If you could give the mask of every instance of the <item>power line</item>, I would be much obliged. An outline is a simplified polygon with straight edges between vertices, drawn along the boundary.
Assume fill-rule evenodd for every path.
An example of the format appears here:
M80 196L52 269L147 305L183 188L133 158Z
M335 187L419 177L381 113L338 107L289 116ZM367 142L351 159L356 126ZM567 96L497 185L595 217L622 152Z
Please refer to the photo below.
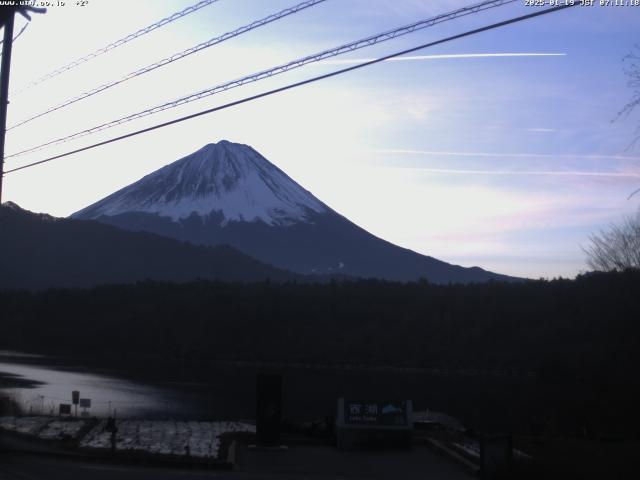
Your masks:
M29 25L30 23L28 22L23 25L23 26L16 36L13 38L13 42L14 42L22 35Z
M9 155L5 158L17 157L50 146L76 139L175 107L180 106L222 92L280 74L306 65L390 40L434 25L479 12L512 3L519 0L492 0L486 1L413 23L408 25L375 35L328 50L301 58L290 62L203 90L178 99L83 130Z
M104 91L139 76L150 72L156 69L169 64L205 49L250 31L306 9L327 0L307 0L303 2L236 29L180 52L174 54L152 64L139 69L124 76L117 80L103 84L46 110L23 120L19 122L7 129L9 131L48 114Z
M578 3L566 3L566 4L538 11L525 15L513 18L459 34L394 53L366 62L290 84L225 104L172 120L87 146L8 170L6 173L11 173L45 163L88 150L165 127L198 117L229 108L255 100L326 79L388 60L397 57L448 42L505 26L543 15L555 12L578 5Z
M32 81L22 88L11 94L15 95L19 94L30 88L93 59L127 43L137 38L173 22L187 15L197 11L218 1L219 0L202 0L195 4L188 7L137 31L126 36L90 53Z

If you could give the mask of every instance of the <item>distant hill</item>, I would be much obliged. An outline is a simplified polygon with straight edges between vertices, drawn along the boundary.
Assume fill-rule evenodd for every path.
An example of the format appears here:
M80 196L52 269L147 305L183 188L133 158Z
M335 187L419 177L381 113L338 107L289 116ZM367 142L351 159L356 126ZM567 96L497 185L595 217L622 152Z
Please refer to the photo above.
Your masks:
M181 282L202 279L230 281L234 282L271 280L281 281L298 279L302 277L258 261L229 246L197 246L145 232L131 232L97 222L57 218L44 214L37 214L23 209L10 201L0 206L0 288L42 289L50 287L86 287L104 284L127 283L148 280Z

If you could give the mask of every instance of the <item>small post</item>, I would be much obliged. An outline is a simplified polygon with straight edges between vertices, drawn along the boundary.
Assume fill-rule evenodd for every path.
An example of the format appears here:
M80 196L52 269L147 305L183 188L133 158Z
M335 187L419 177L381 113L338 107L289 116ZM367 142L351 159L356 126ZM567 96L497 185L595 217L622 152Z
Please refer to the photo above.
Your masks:
M14 25L14 20L15 12L11 12L8 17L4 26L4 32L2 48L2 55L0 77L0 205L2 201L2 190L4 171L4 156L7 114L9 81L12 49Z
M111 448L110 450L112 455L115 454L117 443L117 427L114 427L110 434L110 444Z
M73 390L75 391L72 391L72 402L75 407L75 415L77 418L79 400L80 398L80 393L81 392Z
M111 432L110 433L111 453L114 454L116 449L116 443L117 439L116 436L118 429L116 424L115 417L109 416L106 422L105 429L103 429L107 432Z

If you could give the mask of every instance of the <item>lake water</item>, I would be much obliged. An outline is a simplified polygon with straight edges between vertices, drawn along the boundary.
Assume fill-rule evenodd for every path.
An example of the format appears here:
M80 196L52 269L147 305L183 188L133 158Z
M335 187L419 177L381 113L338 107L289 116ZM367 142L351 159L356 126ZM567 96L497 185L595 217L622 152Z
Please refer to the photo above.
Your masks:
M335 415L338 397L361 399L412 399L415 410L431 410L442 411L462 419L465 424L480 425L484 422L494 428L511 428L512 419L504 412L528 412L532 405L543 404L543 394L535 380L528 377L514 378L492 375L464 375L384 368L327 368L316 366L284 366L243 362L188 364L182 368L170 368L171 364L158 365L144 359L116 370L84 369L68 359L0 352L0 393L11 395L29 413L57 413L60 403L71 403L71 391L79 390L81 398L90 398L92 402L90 415L105 416L116 409L118 417L193 420L249 420L256 417L256 375L263 372L281 373L283 382L282 396L284 417L294 421L318 420Z
M190 410L188 401L175 391L137 383L119 378L100 374L80 372L61 366L47 366L48 358L9 352L0 352L0 391L16 401L27 412L35 414L57 414L60 403L72 404L72 390L80 391L80 398L91 399L91 408L87 410L91 415L104 416L115 413L119 416L134 417L148 417L181 416ZM83 412L79 407L78 412Z

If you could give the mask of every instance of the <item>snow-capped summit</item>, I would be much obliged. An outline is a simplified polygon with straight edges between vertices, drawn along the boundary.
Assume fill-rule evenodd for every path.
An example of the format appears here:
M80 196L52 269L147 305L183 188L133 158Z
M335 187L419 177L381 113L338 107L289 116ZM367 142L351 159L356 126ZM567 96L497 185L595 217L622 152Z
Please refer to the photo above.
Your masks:
M261 221L269 225L286 225L300 221L308 221L309 213L322 213L328 210L326 206L251 147L224 140L204 146L199 150L154 172L98 202L76 213L73 217L92 218L116 215L127 212L142 212L168 217L175 221L187 218L194 214L205 218L215 213L223 225L231 221Z

